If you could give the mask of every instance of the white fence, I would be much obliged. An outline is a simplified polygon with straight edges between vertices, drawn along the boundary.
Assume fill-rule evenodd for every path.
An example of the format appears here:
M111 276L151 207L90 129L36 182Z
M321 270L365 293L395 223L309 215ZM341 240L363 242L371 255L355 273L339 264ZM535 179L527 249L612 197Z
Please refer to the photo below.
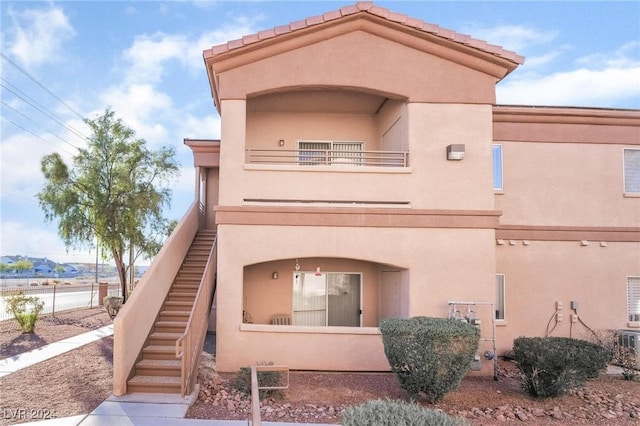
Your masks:
M71 284L56 284L58 285L32 286L27 285L11 287L2 287L0 293L0 320L5 320L13 318L13 315L7 311L4 296L13 292L19 291L28 296L35 296L44 302L44 308L40 315L49 314L54 314L62 311L81 308L92 308L100 305L100 284L85 284L81 285ZM119 283L108 283L106 287L106 295L115 296L119 296L121 292Z

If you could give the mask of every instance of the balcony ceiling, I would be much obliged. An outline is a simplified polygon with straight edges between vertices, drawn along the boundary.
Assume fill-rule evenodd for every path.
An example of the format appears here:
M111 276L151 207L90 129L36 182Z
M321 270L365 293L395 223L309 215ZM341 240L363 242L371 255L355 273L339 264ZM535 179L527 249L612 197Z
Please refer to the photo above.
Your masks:
M272 112L333 113L375 114L386 99L384 96L376 95L353 91L339 90L308 90L301 91L278 93L264 95L249 99L247 103L247 111L260 112Z

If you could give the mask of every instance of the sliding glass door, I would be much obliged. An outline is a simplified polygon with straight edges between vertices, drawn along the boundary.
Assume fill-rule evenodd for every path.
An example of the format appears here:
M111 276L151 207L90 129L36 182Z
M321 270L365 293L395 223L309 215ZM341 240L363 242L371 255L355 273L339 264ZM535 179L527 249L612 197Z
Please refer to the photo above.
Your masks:
M293 325L320 326L344 326L359 327L361 323L361 274L355 273L324 273L320 274L309 272L295 272L293 287Z

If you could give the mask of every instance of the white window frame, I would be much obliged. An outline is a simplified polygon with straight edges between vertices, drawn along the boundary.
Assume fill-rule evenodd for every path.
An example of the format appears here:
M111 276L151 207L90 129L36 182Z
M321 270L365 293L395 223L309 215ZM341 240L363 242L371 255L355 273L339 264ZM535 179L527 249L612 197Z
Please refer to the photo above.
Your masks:
M629 322L640 323L640 276L628 276L627 279L627 319Z
M493 173L492 177L493 183L493 190L498 192L503 191L504 185L504 176L503 148L502 144L492 144L492 169ZM496 149L499 154L499 185L496 185Z
M634 148L623 148L623 192L627 195L640 196L640 149ZM633 160L637 162L631 162L632 159L627 157L627 152L635 152ZM632 185L632 184L628 182L628 178L633 175L633 182L634 188L628 187Z
M504 274L496 274L495 279L496 286L495 305L495 313L494 313L496 321L506 321L506 283Z
M297 143L299 154L298 164L307 166L310 165L359 165L363 164L364 158L364 153L365 141L331 140L298 140ZM310 161L303 155L304 151L313 153L314 149L320 151L328 151L328 155L323 157L315 156L316 161ZM334 153L336 151L340 153L340 145L350 145L357 146L360 150L350 151L347 155L341 156ZM313 147L304 147L305 144L310 145L325 145L325 148Z
M359 318L359 325L354 328L362 328L363 294L364 282L363 280L363 272L322 272L321 275L355 275L359 276L359 309L360 313ZM329 293L326 286L329 280L325 280L325 305L324 312L325 316L323 325L310 326L313 327L336 327L328 325L329 315ZM309 271L297 271L293 273L292 289L292 293L295 287L296 274L317 274L317 272ZM293 314L292 319L294 321L296 309L295 302L295 298L292 294L292 305L291 309ZM291 324L296 325L294 322Z

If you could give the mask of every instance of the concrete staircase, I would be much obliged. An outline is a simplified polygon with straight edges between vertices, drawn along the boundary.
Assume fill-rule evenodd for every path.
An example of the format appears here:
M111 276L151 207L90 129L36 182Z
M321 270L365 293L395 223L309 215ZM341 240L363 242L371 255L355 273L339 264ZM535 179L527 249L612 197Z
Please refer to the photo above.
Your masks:
M175 357L175 342L184 333L206 264L212 246L215 239L215 230L200 230L196 236L173 283L168 295L157 317L154 325L141 352L132 377L127 382L128 393L140 392L145 393L181 393L181 361Z

